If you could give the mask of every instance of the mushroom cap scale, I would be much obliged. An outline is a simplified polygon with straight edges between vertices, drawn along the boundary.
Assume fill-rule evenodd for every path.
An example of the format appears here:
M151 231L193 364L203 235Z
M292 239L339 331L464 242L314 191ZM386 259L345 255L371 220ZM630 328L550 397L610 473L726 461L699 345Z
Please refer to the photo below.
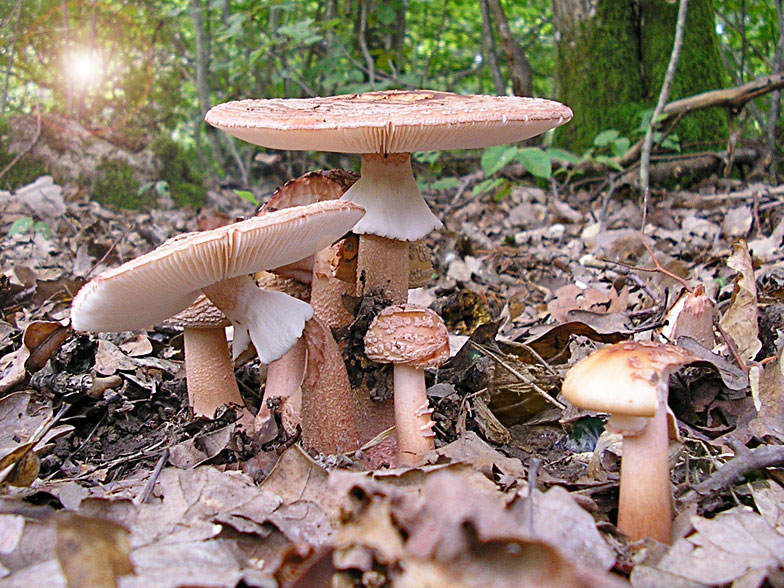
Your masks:
M213 107L204 118L208 123L234 136L251 143L271 148L325 151L348 153L403 153L415 151L480 148L519 141L535 136L569 121L572 117L571 109L557 102L543 99L506 96L461 95L427 90L409 91L394 90L302 99L274 99L233 101Z
M600 349L577 363L567 373L561 390L564 397L575 406L606 413L634 417L653 417L660 402L665 402L669 375L675 369L699 360L693 353L674 345L639 341L626 341Z
M221 310L216 307L206 296L202 294L187 308L173 316L165 320L164 324L176 327L193 329L212 328L224 328L230 326L231 323Z
M449 345L448 332L441 318L433 311L425 307L411 304L386 307L372 322L364 338L365 352L368 358L375 362L400 364L419 369L438 367L449 358Z
M156 249L124 264L101 274L86 284L76 295L72 304L71 319L74 330L119 331L143 328L162 321L185 309L198 297L201 289L230 278L288 264L308 256L344 235L365 212L362 208L346 201L332 200L273 212L209 231L185 234L171 239Z

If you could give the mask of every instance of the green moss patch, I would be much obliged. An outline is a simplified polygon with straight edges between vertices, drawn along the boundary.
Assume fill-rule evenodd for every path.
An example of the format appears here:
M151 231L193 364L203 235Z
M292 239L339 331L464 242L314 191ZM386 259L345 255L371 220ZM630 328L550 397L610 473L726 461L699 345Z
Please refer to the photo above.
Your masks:
M96 168L96 178L93 185L92 199L103 205L110 205L118 208L133 209L140 209L145 204L149 203L147 198L139 194L140 183L134 178L134 169L125 162L119 159L103 159Z
M170 193L176 205L197 207L202 206L206 203L206 189L202 176L194 169L185 152L178 144L168 137L160 136L151 143L150 148L159 162L159 179L167 182Z
M34 181L40 176L52 173L43 162L29 154L24 154L0 179L0 189L9 191L13 191ZM8 147L11 142L11 130L7 119L0 118L0 170L5 169L15 158L16 154L8 151Z

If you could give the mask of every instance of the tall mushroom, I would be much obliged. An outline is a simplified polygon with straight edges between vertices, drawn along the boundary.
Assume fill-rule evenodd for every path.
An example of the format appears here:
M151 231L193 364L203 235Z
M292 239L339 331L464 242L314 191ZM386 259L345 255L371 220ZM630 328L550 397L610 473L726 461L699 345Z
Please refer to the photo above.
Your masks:
M182 235L169 240L155 250L99 275L82 287L73 300L71 318L73 329L91 331L120 331L144 328L167 319L191 305L202 291L229 319L234 327L234 355L239 355L251 340L262 363L268 363L279 357L295 344L313 311L308 304L281 293L266 291L257 287L251 276L253 272L285 265L304 258L325 247L345 234L363 214L361 207L344 201L327 201L286 209L207 231Z
M570 120L573 112L561 103L533 98L458 95L444 92L422 91L387 91L305 99L242 100L218 105L206 113L207 122L243 140L269 148L327 151L362 154L361 177L342 198L363 205L368 214L353 228L360 236L357 287L359 295L378 288L394 303L406 302L408 251L405 242L419 239L442 224L429 209L417 187L411 167L410 151L480 148L528 139Z
M574 365L563 380L562 395L577 407L608 413L607 430L622 434L622 449L618 528L633 540L651 537L663 543L671 543L671 491L668 452L668 376L681 366L700 360L695 355L674 345L658 343L627 341L600 349Z
M398 466L417 466L426 452L434 448L433 422L430 417L432 410L429 406L425 386L424 369L437 367L449 358L449 342L447 329L439 316L428 308L411 304L386 307L375 317L365 336L365 352L369 359L381 363L393 363L395 423L397 442Z

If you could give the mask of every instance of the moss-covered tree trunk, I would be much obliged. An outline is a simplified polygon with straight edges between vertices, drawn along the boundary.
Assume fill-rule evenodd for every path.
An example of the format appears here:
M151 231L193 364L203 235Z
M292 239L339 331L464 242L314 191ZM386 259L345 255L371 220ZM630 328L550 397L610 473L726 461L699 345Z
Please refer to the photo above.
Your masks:
M642 111L653 109L671 52L678 6L665 0L553 0L554 24L556 35L556 72L557 98L574 109L575 117L571 123L559 129L555 139L559 145L578 152L590 147L595 136L605 129L616 129L629 138L636 139ZM684 44L670 96L670 100L725 86L726 77L718 52L711 0L690 0ZM685 117L676 131L682 144L713 140L726 135L726 121L723 112L709 111Z

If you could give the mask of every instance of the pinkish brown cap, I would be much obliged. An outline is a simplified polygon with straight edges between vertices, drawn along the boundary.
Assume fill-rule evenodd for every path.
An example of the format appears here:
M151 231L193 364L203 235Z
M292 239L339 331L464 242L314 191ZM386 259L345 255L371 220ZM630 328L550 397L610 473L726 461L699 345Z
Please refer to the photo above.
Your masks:
M173 316L193 303L202 289L235 277L246 276L254 272L284 265L306 257L331 243L350 230L364 212L361 207L346 201L333 200L273 212L209 231L185 234L174 238L152 251L98 276L82 287L73 300L71 316L73 329L93 331L120 331L144 328Z
M164 321L166 325L190 329L217 328L224 328L230 326L231 323L221 310L216 307L209 298L202 294L189 307Z
M365 352L368 358L379 363L388 363L401 364L420 369L438 367L449 358L449 341L447 329L438 314L426 307L410 304L386 307L372 322L364 338Z
M520 141L535 136L569 121L573 114L567 106L546 99L501 96L463 95L425 90L413 91L395 90L301 99L244 100L226 103L213 107L205 117L207 123L250 143L271 148L368 154L373 153L405 153L416 151L481 148Z
M602 348L575 364L568 372L564 380L561 392L566 399L576 406L613 415L635 417L653 417L660 402L666 403L669 374L676 369L700 359L687 350L670 344L638 341L626 341Z
M359 179L358 175L352 172L339 169L323 170L309 172L297 178L290 180L275 191L259 212L261 214L289 207L314 203L318 201L338 199Z

